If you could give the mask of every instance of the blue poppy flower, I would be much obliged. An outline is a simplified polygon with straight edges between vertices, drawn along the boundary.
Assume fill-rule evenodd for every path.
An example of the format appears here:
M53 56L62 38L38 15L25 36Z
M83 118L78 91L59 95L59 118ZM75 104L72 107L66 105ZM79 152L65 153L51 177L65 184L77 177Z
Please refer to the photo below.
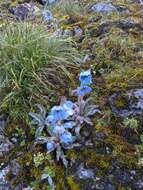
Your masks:
M63 125L57 125L53 127L52 133L54 133L54 135L60 135L64 133L65 131L65 129Z
M56 145L54 141L49 141L48 143L47 141L46 147L48 151L48 152L52 152L56 147Z
M76 92L78 96L83 96L87 94L91 93L92 89L88 86L81 86L77 88Z
M51 110L50 116L51 115L52 116L51 119L53 116L53 120L56 122L60 120L64 120L68 118L70 115L70 114L64 107L60 106L54 106Z
M45 10L42 12L43 18L46 22L50 22L53 18L52 14L49 10Z
M56 121L53 115L52 116L51 114L47 116L46 121L45 123L48 124L55 125L56 123Z
M88 71L84 71L80 73L80 75L79 79L82 85L90 85L92 83L92 79L91 70L86 70Z
M74 111L73 110L74 103L71 101L65 101L63 105L62 106L68 114L69 116L73 115Z
M67 122L63 124L64 128L67 129L72 129L76 124L76 122L74 122L70 121L72 122Z
M72 109L74 105L75 104L71 101L68 100L64 102L63 107L66 109Z
M62 134L61 135L60 137L61 143L68 144L73 143L75 141L75 137L73 136L72 135L70 132L66 131Z

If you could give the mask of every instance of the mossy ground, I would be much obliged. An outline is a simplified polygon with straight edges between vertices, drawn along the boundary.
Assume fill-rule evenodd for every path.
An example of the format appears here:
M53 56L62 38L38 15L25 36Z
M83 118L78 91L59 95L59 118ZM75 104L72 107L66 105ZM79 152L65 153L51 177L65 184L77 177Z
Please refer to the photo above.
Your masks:
M94 125L92 129L92 133L89 137L93 143L92 147L86 147L69 151L67 153L68 158L77 162L84 162L87 166L99 170L97 177L105 177L112 166L113 162L117 162L120 167L129 170L135 169L139 171L141 166L138 165L138 155L141 154L137 152L136 145L133 141L129 141L123 134L127 129L125 129L122 122L123 120L114 116L110 109L108 102L109 96L114 92L124 92L128 89L130 89L142 87L143 81L143 37L142 32L143 16L141 16L141 6L137 4L130 4L125 0L120 0L113 2L117 7L117 5L130 11L130 14L123 13L110 15L106 17L92 13L87 13L86 11L81 15L72 15L72 17L75 21L73 24L67 24L66 20L71 17L71 15L63 15L59 10L55 10L55 16L60 22L61 28L73 30L74 26L79 26L84 30L84 35L80 38L73 37L76 43L76 46L81 53L89 54L92 58L85 64L81 65L81 68L92 68L94 74L93 85L94 90L93 95L95 98L95 102L100 106L102 113L100 116L94 117ZM11 182L14 186L20 182L30 183L32 181L38 184L36 190L41 189L46 190L46 181L43 185L40 181L39 183L42 172L46 166L52 167L55 172L54 180L56 181L57 190L75 190L84 189L84 184L80 184L78 180L74 179L72 167L68 171L59 163L53 163L52 158L54 154L50 157L45 155L41 164L37 168L34 164L34 154L41 152L45 153L44 148L39 147L33 148L33 144L34 136L32 132L30 134L28 127L20 124L11 125L11 121L8 127L7 135L10 137L17 133L16 129L20 127L19 136L19 144L11 150L9 154L5 156L7 162L17 157L21 168L18 178ZM131 135L138 139L141 138L139 134L143 133L141 120L139 120L139 126L137 132L131 131ZM130 21L135 23L135 27L127 28L123 27L121 23L125 21ZM104 155L100 150L101 148L106 146L110 147L112 153ZM106 138L102 140L98 140L96 137L96 132L103 132L106 134ZM127 187L113 180L113 182L118 190L126 190ZM70 87L65 85L65 89L58 93L62 95L66 92L67 94ZM87 7L94 2L86 0L82 3ZM78 71L70 70L76 81ZM120 100L117 103L119 107L124 107L124 101ZM11 180L10 173L7 178ZM88 129L83 129L83 131Z

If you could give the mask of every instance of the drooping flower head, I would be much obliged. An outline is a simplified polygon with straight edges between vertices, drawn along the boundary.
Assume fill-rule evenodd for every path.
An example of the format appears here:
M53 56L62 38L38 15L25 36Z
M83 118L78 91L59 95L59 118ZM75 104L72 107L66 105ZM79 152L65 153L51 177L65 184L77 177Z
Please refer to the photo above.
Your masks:
M53 134L58 136L59 135L63 134L65 131L65 129L63 125L56 125L55 127L54 125L52 132Z
M86 70L88 71L84 71L80 73L79 79L81 83L81 85L90 85L92 83L92 79L91 70Z
M63 105L62 106L68 114L70 116L72 116L74 112L73 110L74 104L72 101L65 101Z
M76 124L76 122L72 121L71 121L64 123L63 126L65 129L72 129Z
M74 104L70 101L65 101L63 105L59 106L54 106L51 110L50 114L47 118L48 121L52 124L53 124L60 120L64 120L68 118L69 116L73 115L73 106Z
M73 136L72 135L70 132L66 131L62 134L61 133L60 139L61 143L68 144L73 143L75 141L75 137Z
M46 120L47 124L54 125L56 124L56 120L55 120L53 115L49 114L46 118Z
M67 119L69 115L66 111L65 113L65 109L61 106L54 106L51 110L51 114L54 118L56 121L61 120Z
M86 94L90 94L91 90L92 91L91 87L87 86L81 86L77 88L76 92L79 97L82 97L86 95Z
M64 102L63 107L66 109L72 109L74 104L72 101L67 100L67 101Z
M55 151L56 145L54 141L48 141L46 145L46 147L48 151L48 152L52 152L54 149Z

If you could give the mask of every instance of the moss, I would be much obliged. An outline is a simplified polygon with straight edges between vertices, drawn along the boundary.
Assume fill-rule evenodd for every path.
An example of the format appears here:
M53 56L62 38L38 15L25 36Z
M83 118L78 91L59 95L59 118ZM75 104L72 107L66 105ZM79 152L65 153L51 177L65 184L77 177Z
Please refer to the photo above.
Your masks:
M63 189L66 190L66 184L65 177L66 179L64 168L63 167L59 165L55 165L54 169L55 171L55 177L56 189L59 190Z
M119 184L117 188L117 190L128 190L120 184Z
M40 175L41 177L41 172L38 168L34 167L31 169L31 174L33 174L33 176L35 179L39 179Z
M72 160L76 160L78 157L78 156L74 150L69 150L67 153L68 158Z
M79 184L76 183L72 176L68 176L67 178L67 182L70 188L70 190L80 190L81 189Z
M126 168L130 169L134 168L138 168L137 161L138 161L137 157L133 156L133 154L120 154L118 158L119 161L121 165L125 167Z
M109 169L110 165L111 157L109 156L110 157L106 156L106 157L96 153L95 150L89 149L91 150L84 150L82 154L84 158L87 158L86 162L89 167L96 167L100 169L103 173Z
M130 87L131 86L138 86L136 85L137 83L139 87L140 85L141 86L143 79L143 74L142 76L143 70L142 68L134 68L124 67L124 70L117 70L113 72L111 72L111 74L107 76L106 81L106 91L111 92L117 91L117 89L124 90Z
M118 108L122 108L120 109L125 108L126 108L127 104L127 100L126 97L121 97L117 98L115 102L115 106Z

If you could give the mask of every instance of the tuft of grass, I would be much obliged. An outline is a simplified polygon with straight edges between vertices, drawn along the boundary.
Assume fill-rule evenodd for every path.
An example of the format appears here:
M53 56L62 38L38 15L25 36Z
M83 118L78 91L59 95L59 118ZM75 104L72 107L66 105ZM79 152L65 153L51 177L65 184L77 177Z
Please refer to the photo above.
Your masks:
M85 11L83 5L83 3L78 1L79 0L61 0L54 6L53 10L54 8L57 12L58 9L58 12L62 15L77 16L81 16Z
M80 63L80 58L79 54L75 48L75 44L73 43L71 39L67 39L56 37L49 33L44 25L35 26L31 24L27 23L17 23L8 25L0 34L0 56L1 60L0 65L0 108L4 109L9 114L16 120L25 117L26 113L37 101L41 96L41 98L46 95L53 90L58 89L64 84L69 84L72 82L74 82L72 72L78 68Z

